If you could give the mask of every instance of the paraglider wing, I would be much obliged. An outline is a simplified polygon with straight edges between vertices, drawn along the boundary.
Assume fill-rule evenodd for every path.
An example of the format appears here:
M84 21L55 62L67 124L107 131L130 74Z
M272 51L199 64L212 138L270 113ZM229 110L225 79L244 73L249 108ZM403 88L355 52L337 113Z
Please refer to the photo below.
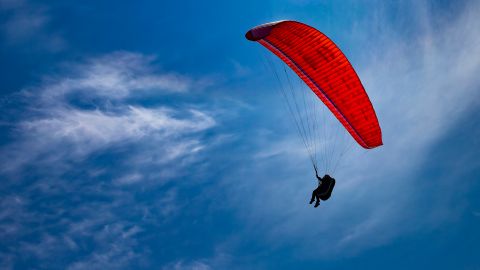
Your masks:
M352 66L346 57L336 45L324 34L314 28L299 22L291 21L279 21L258 26L246 32L246 39L253 41L257 41L276 55L296 73L323 102L359 144L363 147L369 149L382 145L381 130L375 112L368 96L361 82Z

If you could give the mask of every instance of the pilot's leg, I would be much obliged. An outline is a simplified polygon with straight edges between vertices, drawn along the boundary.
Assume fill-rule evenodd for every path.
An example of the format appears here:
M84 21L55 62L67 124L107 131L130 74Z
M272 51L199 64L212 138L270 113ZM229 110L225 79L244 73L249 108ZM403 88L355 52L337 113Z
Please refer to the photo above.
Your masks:
M315 189L312 193L311 199L309 203L312 204L314 201L316 196L315 195Z
M320 195L317 191L315 194L316 199L316 203L315 203L314 207L318 207L320 203Z

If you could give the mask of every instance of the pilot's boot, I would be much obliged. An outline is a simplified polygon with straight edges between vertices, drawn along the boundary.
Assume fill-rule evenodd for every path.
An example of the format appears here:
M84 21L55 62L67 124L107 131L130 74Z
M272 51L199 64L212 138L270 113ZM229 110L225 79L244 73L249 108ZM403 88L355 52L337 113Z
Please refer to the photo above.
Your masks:
M312 192L312 196L310 201L309 204L312 204L314 202L316 195L315 197L315 192Z
M317 201L316 202L314 206L315 208L319 206L320 205L320 201L319 200Z

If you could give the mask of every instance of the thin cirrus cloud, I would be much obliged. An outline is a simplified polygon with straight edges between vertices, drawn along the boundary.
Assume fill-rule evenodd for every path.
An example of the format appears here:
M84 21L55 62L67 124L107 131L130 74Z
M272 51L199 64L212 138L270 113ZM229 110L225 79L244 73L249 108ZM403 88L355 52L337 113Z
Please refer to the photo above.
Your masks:
M62 36L58 33L50 31L49 27L50 16L48 7L25 0L0 0L0 9L5 15L5 20L0 29L2 30L4 39L8 45L18 45L20 44L46 50L46 51L55 52L61 51L67 47L67 43Z
M77 63L65 66L74 72L74 76L66 76L45 78L46 83L41 90L41 94L42 102L49 102L51 99L54 104L61 98L71 94L79 93L91 97L102 97L109 100L123 99L133 95L137 92L147 91L158 94L166 92L184 92L188 89L202 86L206 79L196 81L184 76L174 73L164 73L158 74L153 67L154 57L125 52L117 52L95 58L88 59L83 63Z
M153 64L154 58L140 54L125 52L117 52L75 64L66 64L63 73L47 77L39 86L25 89L11 98L21 98L22 110L10 125L15 137L0 149L2 165L0 172L8 181L4 182L2 188L8 190L20 183L14 194L3 196L0 200L1 209L0 214L0 237L7 247L14 247L16 251L0 251L0 260L4 262L6 267L18 259L17 255L24 254L33 261L40 260L47 269L50 264L49 254L56 254L60 257L85 252L83 244L87 239L96 245L83 256L67 264L67 269L83 269L91 265L117 268L141 259L141 254L148 254L148 247L143 248L138 245L137 236L144 231L143 224L155 224L176 214L178 210L176 187L161 190L155 200L137 201L134 194L124 189L147 185L157 187L177 176L177 172L194 161L208 145L202 134L218 125L211 111L204 111L188 104L174 107L158 102L145 107L142 103L131 99L139 90L152 96L172 93L181 94L205 84L201 81L174 73L160 73ZM93 159L106 156L100 164L92 164L89 158ZM36 234L38 238L30 238L29 233ZM78 204L80 198L87 199ZM5 113L13 113L5 108Z
M105 56L88 60L84 63L69 65L71 73L49 77L44 85L27 89L23 94L27 103L27 111L32 111L33 117L20 119L16 125L22 139L8 146L6 150L8 158L2 169L13 169L23 164L34 161L39 156L54 149L68 149L68 152L56 156L57 161L64 158L85 157L91 153L116 143L140 141L148 137L157 142L169 140L169 148L176 148L175 137L180 149L186 149L181 145L190 144L197 140L189 138L182 141L181 137L203 131L215 126L216 122L210 115L197 109L190 108L176 109L161 105L149 109L138 104L129 104L128 98L139 91L161 94L171 91L176 92L183 92L196 86L195 80L171 73L166 75L154 73L151 66L152 57L126 52L118 52ZM95 109L86 109L71 103L73 93L80 100L94 100ZM182 153L171 153L172 158L182 157Z

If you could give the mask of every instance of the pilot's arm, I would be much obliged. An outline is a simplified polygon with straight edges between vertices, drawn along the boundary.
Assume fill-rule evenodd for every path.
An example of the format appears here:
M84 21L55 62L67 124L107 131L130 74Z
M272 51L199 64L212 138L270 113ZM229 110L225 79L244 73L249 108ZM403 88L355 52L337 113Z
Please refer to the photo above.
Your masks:
M317 175L316 175L318 182L319 186L320 185L323 179Z

